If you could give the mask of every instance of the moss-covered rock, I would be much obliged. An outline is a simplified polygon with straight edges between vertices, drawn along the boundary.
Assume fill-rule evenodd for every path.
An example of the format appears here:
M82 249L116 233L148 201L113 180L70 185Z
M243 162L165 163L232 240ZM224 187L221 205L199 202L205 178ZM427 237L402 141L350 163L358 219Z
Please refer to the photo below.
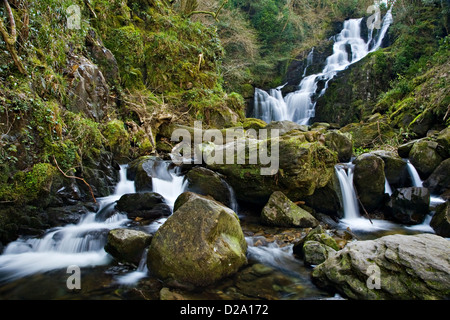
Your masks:
M166 203L164 197L157 193L151 192L140 192L142 193L125 194L118 200L116 205L116 209L123 212L126 212L128 217L131 219L138 218L136 217L142 218L146 220L154 219L170 215L171 211L170 207Z
M436 233L437 234L443 237L450 237L450 203L448 200L447 202L440 205L436 208L436 211L430 223L430 225Z
M243 122L243 127L245 130L252 129L257 130L265 128L267 125L267 123L262 120L254 118L246 118Z
M407 172L407 163L395 153L391 151L381 150L377 150L369 152L379 157L384 161L384 168L385 176L391 186L400 186L407 177L408 173Z
M411 162L417 170L422 179L425 179L429 177L442 161L443 159L437 151L438 143L433 141L422 140L415 143L412 148L410 152L410 160Z
M135 230L129 229L120 228L109 231L105 247L105 251L111 254L117 261L131 263L138 266L142 258L143 252L150 244L152 236L144 232Z
M319 221L307 211L301 208L287 198L283 193L278 191L273 193L270 197L268 202L261 212L261 218L263 223L271 226L286 227L299 227L303 228L314 227L318 225Z
M222 178L221 176L213 171L203 167L196 167L188 172L186 175L187 182L186 191L190 191L202 195L208 195L212 197L216 200L231 208L233 199L232 198L231 190L227 184Z
M228 144L224 147L218 146L223 152L224 158L220 161L212 161L215 148L205 150L204 157L209 168L224 175L226 180L234 188L238 200L266 205L271 194L276 191L281 191L293 201L297 201L313 194L316 189L325 187L334 174L334 165L338 162L336 153L325 147L322 141L323 136L317 132L302 132L295 130L278 138L272 138L265 140L252 140L252 144L249 139L241 139L237 142ZM268 154L268 164L261 164L260 152ZM269 169L271 163L275 171L269 174L262 174L262 168ZM232 152L234 157L233 163L227 163L225 155ZM278 155L274 154L271 162L271 149L279 150ZM242 147L242 153L235 152L238 145Z
M127 158L130 153L130 138L123 121L115 119L109 122L103 127L102 132L103 135L106 139L107 143L110 147L116 158L120 159Z
M304 262L309 265L318 265L324 262L329 256L334 254L336 251L330 247L321 243L317 241L313 241L309 240L310 241L306 241L303 247Z
M450 159L445 159L447 160L442 161L439 165L427 179L423 182L423 186L429 189L432 194L440 195L450 189Z
M247 263L246 253L247 245L237 215L230 209L213 200L201 197L197 197L185 203L175 211L159 229L154 236L148 252L147 262L150 272L162 280L173 280L179 283L200 286L207 286L225 277L232 275Z
M379 157L374 154L366 153L359 156L354 162L355 166L354 171L354 184L360 201L367 211L372 211L380 207L383 203L385 188L385 182L384 161Z
M381 143L394 137L395 133L392 127L385 120L368 123L352 123L340 129L341 132L345 133L349 133L352 135L355 148L364 147L362 148L372 147L376 144Z
M325 145L331 150L337 152L339 162L349 162L353 154L353 144L351 135L347 134L344 134L337 130L332 130L324 133L325 139Z

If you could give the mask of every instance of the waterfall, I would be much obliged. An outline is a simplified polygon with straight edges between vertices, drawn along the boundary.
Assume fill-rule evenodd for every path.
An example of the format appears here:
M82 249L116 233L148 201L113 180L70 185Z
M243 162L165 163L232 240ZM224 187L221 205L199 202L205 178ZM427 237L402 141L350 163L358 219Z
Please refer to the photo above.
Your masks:
M423 187L423 183L416 169L412 163L408 159L406 160L408 173L409 173L412 181L413 187Z
M125 215L121 214L106 215L102 214L112 206L124 193L134 193L134 184L126 179L126 166L121 166L120 175L120 180L113 195L99 199L100 208L97 213L93 212L88 213L76 224L72 224L47 230L46 234L41 238L32 238L22 237L8 245L0 257L0 282L9 281L36 273L65 268L71 265L76 265L80 267L88 267L108 264L111 259L104 249L109 230L120 227L129 221Z
M185 191L187 183L184 176L177 173L177 168L168 169L169 163L164 161L165 165L157 167L156 175L152 179L153 192L155 192L161 195L165 198L167 204L173 209L175 202L179 195Z
M304 70L302 77L305 77L308 69L313 63L314 48L314 46L308 55L307 58L307 64Z
M353 184L353 172L354 168L353 164L349 163L344 165L335 165L335 171L337 175L341 190L342 198L342 204L344 212L344 218L348 220L355 219L359 218L360 216L356 193Z
M303 78L299 85L298 90L289 94L283 99L280 88L272 89L268 92L257 88L255 89L254 110L254 117L263 120L268 123L272 121L288 120L302 124L309 124L310 118L315 116L316 99L324 95L328 87L329 81L333 79L337 74L365 57L370 53L378 49L381 45L386 33L393 21L392 16L392 5L384 17L380 31L375 39L373 37L373 30L369 30L369 39L366 43L361 37L361 25L363 18L346 20L340 33L334 37L333 53L326 60L326 64L322 72L317 74L306 76L306 72L310 62L312 63L314 48L309 54L307 60L307 66L303 73ZM318 85L319 81L324 81L324 88L318 93ZM374 43L372 48L370 49L372 43Z

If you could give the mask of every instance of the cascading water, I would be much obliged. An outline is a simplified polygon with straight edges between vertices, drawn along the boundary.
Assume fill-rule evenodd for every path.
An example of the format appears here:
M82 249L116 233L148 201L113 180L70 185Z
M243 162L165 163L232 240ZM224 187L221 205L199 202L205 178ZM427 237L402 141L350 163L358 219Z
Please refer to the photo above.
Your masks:
M315 107L317 98L324 95L328 87L329 81L335 77L337 73L345 69L379 48L392 22L392 6L388 11L383 19L382 26L380 31L374 39L373 36L373 29L369 31L369 38L366 43L361 36L361 24L363 19L352 19L345 21L341 33L335 36L335 42L333 48L333 54L326 59L326 64L321 73L310 75L305 77L308 64L304 71L302 80L297 91L289 94L283 99L280 87L270 90L269 93L263 90L255 88L254 111L254 117L263 120L268 123L272 121L289 120L301 124L308 124L311 118L315 116ZM318 85L319 81L324 81L324 88L318 93ZM313 50L310 58L308 55L308 60L313 58Z
M359 208L357 201L357 198L355 190L353 186L353 172L354 166L350 163L351 164L339 165L335 165L335 171L337 175L341 190L342 200L342 204L344 212L344 219L350 220L351 219L355 219L360 217Z
M30 238L22 237L8 245L0 257L0 282L9 281L36 273L65 268L71 265L76 265L80 267L89 267L109 264L111 259L104 249L107 234L109 230L122 226L129 221L126 215L116 213L112 215L104 214L124 193L135 193L134 183L126 179L126 166L121 166L120 175L120 180L113 195L99 199L100 207L97 213L92 212L85 215L78 224L72 224L51 229L41 238Z
M408 159L406 160L408 173L409 173L411 178L413 187L423 187L423 183L416 169L412 163Z

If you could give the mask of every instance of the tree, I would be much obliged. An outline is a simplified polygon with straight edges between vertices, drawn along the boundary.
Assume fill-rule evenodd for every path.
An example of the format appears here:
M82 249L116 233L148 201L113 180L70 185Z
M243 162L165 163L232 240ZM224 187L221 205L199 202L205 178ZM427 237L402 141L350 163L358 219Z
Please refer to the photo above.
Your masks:
M7 0L3 0L7 15L9 16L10 34L4 24L3 19L4 18L0 19L0 31L3 37L4 42L6 43L6 47L8 51L11 55L13 59L16 66L21 73L25 75L27 74L27 72L19 57L15 48L15 45L17 41L17 34L15 21L13 13L11 8Z

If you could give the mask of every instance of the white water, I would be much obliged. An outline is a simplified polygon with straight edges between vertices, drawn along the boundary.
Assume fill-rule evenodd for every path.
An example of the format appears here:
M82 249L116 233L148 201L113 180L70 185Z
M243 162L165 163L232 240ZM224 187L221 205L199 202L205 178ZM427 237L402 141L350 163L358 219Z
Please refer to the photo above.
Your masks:
M176 174L175 170L170 170L169 172L170 176L170 180L153 177L152 179L153 191L161 195L165 198L166 202L171 208L173 211L174 204L179 195L183 193L185 190L187 182L184 177Z
M423 183L416 169L413 165L409 160L406 160L407 165L407 169L410 175L412 182L413 187L423 187Z
M362 59L370 53L377 50L381 45L384 38L393 20L392 18L391 7L383 19L382 26L380 31L375 39L373 39L373 29L369 33L369 38L366 43L361 37L361 23L363 19L352 19L345 21L342 31L334 37L335 41L333 48L333 54L328 57L324 68L321 73L310 75L305 77L309 62L313 60L313 50L308 57L307 66L304 71L302 80L297 91L289 94L283 99L280 87L270 90L269 93L263 90L255 88L254 111L254 117L261 119L268 123L272 121L288 120L302 124L308 124L310 119L315 116L316 98L324 95L328 87L328 83L332 79L340 72ZM319 80L324 82L324 88L319 92L317 92ZM350 46L350 52L347 51Z
M335 169L339 182L341 190L342 198L342 204L344 212L344 219L350 220L359 218L360 216L359 207L357 202L357 198L355 190L353 186L353 172L354 168L353 164L349 163L344 165L336 165Z
M120 227L129 221L124 214L115 214L101 221L96 218L96 213L92 212L87 214L77 223L51 229L41 238L30 238L22 237L8 245L0 257L0 282L9 281L36 273L65 268L71 265L76 265L81 268L110 264L111 258L103 249L106 242L106 235L109 230ZM122 166L120 172L120 180L113 195L99 199L100 206L99 213L105 210L125 193L135 193L134 184L126 179L126 167Z

